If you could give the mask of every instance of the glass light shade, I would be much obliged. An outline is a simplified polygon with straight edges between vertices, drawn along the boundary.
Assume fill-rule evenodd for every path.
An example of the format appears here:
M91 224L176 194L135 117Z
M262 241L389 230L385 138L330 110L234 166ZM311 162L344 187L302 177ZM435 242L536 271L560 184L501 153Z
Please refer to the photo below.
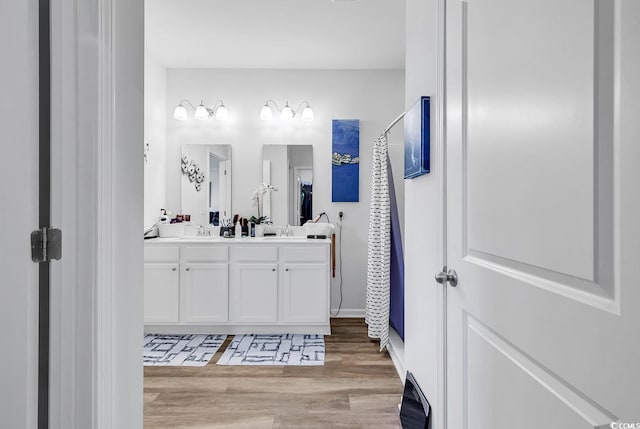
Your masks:
M224 120L228 119L229 115L226 106L223 105L225 104L221 104L216 110L215 117L218 120Z
M206 120L209 118L209 114L206 107L202 104L200 104L196 109L195 111L194 118L200 120Z
M187 120L187 112L185 107L181 104L179 104L175 109L174 111L173 118L177 120L183 121Z
M302 116L302 120L305 121L313 121L314 119L314 114L310 106L308 105L303 109Z
M273 114L273 113L270 107L266 104L262 107L260 114L260 119L263 120L272 120Z
M285 120L289 120L293 119L294 115L293 111L289 105L287 103L283 108L281 112L281 119Z

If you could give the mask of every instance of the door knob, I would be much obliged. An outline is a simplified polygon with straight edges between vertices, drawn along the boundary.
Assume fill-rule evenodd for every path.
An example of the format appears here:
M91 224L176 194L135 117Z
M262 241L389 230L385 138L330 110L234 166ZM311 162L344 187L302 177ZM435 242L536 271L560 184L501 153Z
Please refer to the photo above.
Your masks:
M452 287L456 287L458 282L458 277L456 271L453 269L449 269L448 272L442 271L435 275L435 279L437 283L445 285L448 283Z

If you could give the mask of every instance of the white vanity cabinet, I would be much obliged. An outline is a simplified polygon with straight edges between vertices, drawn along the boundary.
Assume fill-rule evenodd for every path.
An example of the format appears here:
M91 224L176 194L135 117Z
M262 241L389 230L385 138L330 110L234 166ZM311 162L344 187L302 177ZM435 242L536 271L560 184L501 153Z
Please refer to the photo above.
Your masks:
M282 267L284 272L283 287L283 320L288 323L329 323L329 290L326 286L329 282L329 249L324 247L300 247L282 246Z
M169 246L145 247L144 286L144 323L179 323L179 309L178 305L180 292L179 287L179 249L170 245Z
M251 324L278 323L278 246L250 244L233 246L230 251L230 265L232 269L231 289L232 293L230 302L231 314L231 322L241 324Z
M234 265L232 295L231 304L232 322L241 324L268 323L276 323L278 319L278 272L276 263L239 263Z
M145 242L145 331L160 333L199 333L226 334L249 333L304 333L329 334L330 240L282 239L232 239L212 238L208 239L159 239Z
M228 246L180 245L180 304L181 323L188 324L224 323L228 321L228 299L229 295L228 282Z
M195 263L185 262L181 264L180 285L181 292L180 299L181 322L193 324L224 322L228 322L228 267L226 263Z

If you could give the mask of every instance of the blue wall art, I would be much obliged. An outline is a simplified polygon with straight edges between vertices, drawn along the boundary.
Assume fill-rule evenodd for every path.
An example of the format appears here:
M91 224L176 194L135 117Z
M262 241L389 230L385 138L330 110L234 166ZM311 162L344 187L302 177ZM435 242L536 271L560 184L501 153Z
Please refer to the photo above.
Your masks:
M430 172L430 97L426 96L422 96L407 112L404 118L404 178L414 178Z
M332 202L359 202L359 120L332 120Z

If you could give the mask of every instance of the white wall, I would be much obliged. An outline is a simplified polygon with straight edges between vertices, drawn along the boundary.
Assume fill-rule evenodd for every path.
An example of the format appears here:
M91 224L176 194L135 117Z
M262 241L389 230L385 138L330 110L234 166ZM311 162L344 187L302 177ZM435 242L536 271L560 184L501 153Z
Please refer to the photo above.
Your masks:
M168 69L167 74L167 208L175 213L180 210L180 145L186 143L224 143L232 145L233 168L232 177L232 195L233 212L245 217L257 214L249 201L256 186L261 183L262 144L311 144L314 148L314 213L326 212L335 224L337 220L336 207L344 208L343 261L344 297L342 309L363 312L365 300L367 246L372 149L373 142L387 125L404 109L404 74L403 70L359 71L244 70L201 69ZM360 203L331 203L331 119L360 119ZM171 119L174 107L184 97L197 104L202 97L209 106L221 97L229 108L230 120L223 122L214 120L203 122L192 119L182 122ZM297 118L287 126L283 125L277 116L270 122L261 121L258 114L266 99L273 99L281 106L287 99L295 109L301 100L307 99L314 110L315 120L309 124ZM393 133L391 151L396 183L402 185L403 148L397 143L402 141L402 129L396 128ZM338 283L334 278L332 290L332 307L337 307L339 296ZM398 194L401 198L404 193L399 189Z
M409 108L421 95L432 96L431 105L431 173L405 182L405 221L410 233L405 235L405 368L413 373L430 402L433 410L432 427L440 427L443 404L438 394L438 377L443 376L438 369L439 352L438 348L440 323L442 316L439 312L438 302L442 300L442 287L434 283L434 274L442 268L440 257L443 253L440 241L442 232L441 202L439 192L443 173L441 168L442 156L438 148L441 144L439 136L435 131L438 123L435 106L441 97L436 97L438 73L438 0L406 0L406 94L405 107Z
M144 110L144 140L149 143L149 149L147 153L147 160L144 166L144 224L147 229L156 222L160 214L160 209L166 207L166 69L155 59L147 55L145 59L145 70L144 83L145 87Z

